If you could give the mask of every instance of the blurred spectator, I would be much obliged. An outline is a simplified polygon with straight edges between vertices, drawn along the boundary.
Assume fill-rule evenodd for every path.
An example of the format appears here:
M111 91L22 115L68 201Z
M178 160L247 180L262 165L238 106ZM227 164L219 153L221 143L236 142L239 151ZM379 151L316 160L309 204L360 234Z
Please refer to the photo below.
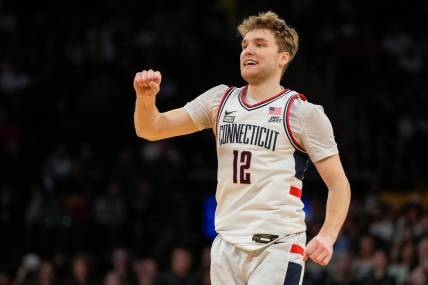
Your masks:
M40 266L37 276L37 279L36 284L39 285L52 285L57 284L56 275L54 269L54 267L51 261L43 261Z
M95 199L94 208L95 220L100 229L99 235L104 237L105 240L99 242L104 245L104 248L108 248L108 245L121 244L125 228L124 227L127 215L126 204L122 191L122 187L118 181L111 181L107 186L106 192Z
M358 285L352 273L352 257L350 253L344 251L335 256L333 263L329 268L328 275L325 282L325 285Z
M65 281L65 285L90 285L94 284L94 281L91 275L91 269L89 259L87 256L79 254L73 258L71 266L71 276Z
M424 285L428 284L428 280L426 272L425 273L422 269L418 268L418 269L413 271L410 276L409 283L407 284L412 285Z
M34 283L35 281L36 275L41 265L41 261L40 257L36 254L32 253L29 253L23 256L21 264L18 269L15 277L15 281L14 284L16 285L20 285L30 283Z
M399 251L399 256L397 262L390 265L389 271L390 275L396 279L398 285L405 284L408 279L411 270L415 267L416 261L415 247L412 242L405 242L401 247Z
M151 258L142 258L144 259L139 259L135 261L134 266L134 270L136 275L137 283L136 285L156 285L156 281L158 276L158 266L155 260Z
M373 220L370 226L369 231L371 235L380 239L385 242L391 242L394 235L394 218L392 210L388 206L383 204L378 204L375 208L372 214L373 216Z
M417 226L420 219L421 212L420 205L416 203L412 203L403 206L401 210L401 215L396 219L395 234L395 242L402 244L406 242L410 242L414 240L418 231Z
M421 237L426 236L428 235L428 211L424 211L426 212L423 212L420 218L417 223L415 231L416 231L416 236L417 238Z
M120 247L113 249L111 259L112 257L112 268L110 272L114 273L121 278L122 282L126 285L128 285L132 283L131 276L130 259L129 252L127 249Z
M52 261L56 275L58 280L63 280L67 277L69 268L68 267L68 263L67 265L68 260L65 253L60 251L55 251L52 257Z
M371 270L367 273L366 277L361 282L368 285L392 285L396 284L395 279L391 276L387 270L389 261L386 252L382 250L378 250L373 254L372 261L372 266Z
M158 285L197 285L197 281L195 277L191 274L192 262L192 258L191 253L186 249L181 247L177 247L172 250L171 265L170 269L162 273L159 278Z
M363 279L369 272L372 268L372 262L376 247L374 238L371 236L366 234L359 238L359 246L357 254L354 258L352 268L353 266L353 271L357 280Z
M95 209L96 221L101 225L112 229L113 230L118 230L125 220L126 216L125 202L122 196L121 190L121 186L117 181L113 181L109 183L109 184L105 193L100 197L95 200Z
M103 284L104 285L122 285L126 284L123 282L123 280L119 274L112 272L108 272L105 277Z
M428 284L428 237L424 237L419 243L418 248L418 266L411 272L410 279L412 285Z

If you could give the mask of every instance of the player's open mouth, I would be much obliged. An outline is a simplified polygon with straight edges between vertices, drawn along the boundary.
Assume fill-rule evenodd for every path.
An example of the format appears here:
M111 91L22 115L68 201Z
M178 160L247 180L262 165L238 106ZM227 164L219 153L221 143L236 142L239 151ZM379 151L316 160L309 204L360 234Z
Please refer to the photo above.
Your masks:
M257 64L259 63L253 60L247 60L245 61L244 62L244 66L252 66Z

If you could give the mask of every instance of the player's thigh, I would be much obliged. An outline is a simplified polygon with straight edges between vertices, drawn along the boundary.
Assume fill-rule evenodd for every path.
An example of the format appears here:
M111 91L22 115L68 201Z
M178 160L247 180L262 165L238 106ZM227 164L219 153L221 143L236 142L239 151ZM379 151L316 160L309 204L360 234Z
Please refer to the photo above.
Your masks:
M302 284L304 269L304 263L302 255L290 252L290 244L281 243L269 246L267 249L266 255L256 269L252 272L247 285L298 285Z
M211 258L210 277L212 285L245 285L245 282L238 278L236 273L237 269L233 267L238 265L231 259L231 255L233 255L235 248L231 245L217 236L212 245L211 252Z

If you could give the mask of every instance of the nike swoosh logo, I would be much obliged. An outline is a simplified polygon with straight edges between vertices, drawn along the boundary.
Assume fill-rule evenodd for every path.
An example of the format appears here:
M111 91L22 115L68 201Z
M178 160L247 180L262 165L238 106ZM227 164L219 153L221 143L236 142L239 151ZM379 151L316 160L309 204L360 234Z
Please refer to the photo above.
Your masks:
M237 111L228 111L230 112L226 111L225 112L226 117L227 116L235 112Z

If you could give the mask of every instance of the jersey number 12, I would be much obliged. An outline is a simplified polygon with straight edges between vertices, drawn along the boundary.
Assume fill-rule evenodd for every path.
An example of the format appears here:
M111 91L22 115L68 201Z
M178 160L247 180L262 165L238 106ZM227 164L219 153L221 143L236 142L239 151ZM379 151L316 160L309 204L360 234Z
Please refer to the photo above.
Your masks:
M250 184L251 182L249 170L251 164L251 160L252 154L250 151L242 151L240 154L237 150L233 150L233 182L235 183L246 184ZM238 179L238 175L239 177L239 182ZM239 166L239 171L238 169Z

